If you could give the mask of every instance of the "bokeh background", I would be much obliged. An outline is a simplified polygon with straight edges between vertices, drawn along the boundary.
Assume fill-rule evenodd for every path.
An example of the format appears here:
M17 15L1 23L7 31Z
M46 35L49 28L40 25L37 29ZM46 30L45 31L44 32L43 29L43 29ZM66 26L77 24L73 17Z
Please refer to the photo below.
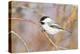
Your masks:
M11 46L11 52L15 53L16 52L32 52L45 51L49 51L62 50L77 49L78 47L78 21L77 23L78 15L77 17L78 13L78 7L75 5L67 4L63 4L47 3L43 3L27 2L21 2L13 1L15 2L11 2L11 12L10 12L11 14L11 18L8 19L11 19L11 25L8 27L11 27L11 31L8 32L12 34L10 35L11 39L11 44L10 42ZM54 35L49 35L48 33L44 32L42 32L42 27L41 29L39 21L42 16L50 16L52 20L56 22L58 24L63 28L66 30L71 32L72 33L64 32L60 32ZM19 8L22 8L22 10L19 10ZM55 45L53 44L54 42L55 44ZM57 45L57 49L56 47ZM14 32L11 32L12 31Z

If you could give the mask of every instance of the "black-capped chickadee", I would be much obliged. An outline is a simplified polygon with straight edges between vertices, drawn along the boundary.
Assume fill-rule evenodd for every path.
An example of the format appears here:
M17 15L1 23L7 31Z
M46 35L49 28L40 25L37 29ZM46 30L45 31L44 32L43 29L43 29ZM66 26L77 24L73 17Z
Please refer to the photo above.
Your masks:
M49 34L53 35L61 31L66 31L62 28L60 27L62 26L60 26L53 21L49 16L43 16L40 20L41 25L44 30L45 31Z

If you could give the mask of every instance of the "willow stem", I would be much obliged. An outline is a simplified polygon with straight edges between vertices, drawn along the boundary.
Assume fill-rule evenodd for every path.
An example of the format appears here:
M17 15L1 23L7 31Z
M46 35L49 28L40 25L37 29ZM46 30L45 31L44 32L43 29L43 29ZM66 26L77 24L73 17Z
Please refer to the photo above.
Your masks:
M20 35L13 31L9 32L15 35L22 41L24 45L27 50L28 53L28 48L26 42L22 39Z
M44 32L45 35L52 44L54 46L55 46L56 49L68 49L60 46L58 46L56 45L47 34L48 33Z

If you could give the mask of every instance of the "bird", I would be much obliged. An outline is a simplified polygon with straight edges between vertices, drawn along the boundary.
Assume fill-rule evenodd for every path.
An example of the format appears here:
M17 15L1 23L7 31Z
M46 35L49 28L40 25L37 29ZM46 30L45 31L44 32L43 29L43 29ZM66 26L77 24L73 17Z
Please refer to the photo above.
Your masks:
M49 34L54 35L58 33L58 32L65 31L61 26L54 22L56 21L52 20L49 16L44 16L40 18L40 22L41 26L43 29L43 31L47 32ZM68 31L67 30L67 32L68 32Z

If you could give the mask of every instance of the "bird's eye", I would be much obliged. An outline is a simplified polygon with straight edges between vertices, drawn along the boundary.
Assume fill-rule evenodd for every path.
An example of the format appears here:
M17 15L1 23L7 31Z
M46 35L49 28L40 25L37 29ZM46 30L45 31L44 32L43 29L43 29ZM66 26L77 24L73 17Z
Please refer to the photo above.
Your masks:
M40 22L42 24L46 24L44 22Z

